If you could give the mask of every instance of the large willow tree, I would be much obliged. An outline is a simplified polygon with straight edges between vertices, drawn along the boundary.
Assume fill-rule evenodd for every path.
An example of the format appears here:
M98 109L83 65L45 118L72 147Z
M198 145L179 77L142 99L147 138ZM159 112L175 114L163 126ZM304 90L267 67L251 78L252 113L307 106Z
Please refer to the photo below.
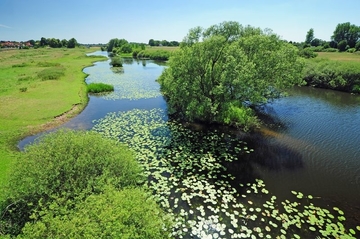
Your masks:
M280 92L289 87L302 82L301 72L304 64L298 56L296 48L282 40L270 31L248 26L244 27L236 22L224 22L206 29L198 28L191 29L181 44L180 50L174 53L169 62L169 66L163 73L158 80L160 84L162 93L166 97L170 114L175 114L189 121L201 121L211 123L229 124L246 128L254 126L256 120L249 106L264 103L270 99L278 97Z

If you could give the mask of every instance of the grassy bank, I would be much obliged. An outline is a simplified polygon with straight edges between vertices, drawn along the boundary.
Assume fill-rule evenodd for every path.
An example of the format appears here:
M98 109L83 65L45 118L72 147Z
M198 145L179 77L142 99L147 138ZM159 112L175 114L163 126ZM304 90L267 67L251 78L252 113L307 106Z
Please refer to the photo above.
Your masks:
M307 84L312 86L317 87L336 90L348 92L353 93L360 93L360 54L343 52L344 53L334 52L319 52L318 57L307 60L307 63L304 72L304 79L307 83Z
M16 156L16 144L18 140L26 136L55 126L75 115L85 107L87 103L86 85L84 81L86 75L81 71L85 67L91 65L92 62L100 60L98 57L88 57L84 54L98 50L97 48L87 49L80 48L70 49L44 49L16 50L1 52L0 57L0 185L7 179L7 169L9 168L11 160ZM57 116L63 116L56 119Z

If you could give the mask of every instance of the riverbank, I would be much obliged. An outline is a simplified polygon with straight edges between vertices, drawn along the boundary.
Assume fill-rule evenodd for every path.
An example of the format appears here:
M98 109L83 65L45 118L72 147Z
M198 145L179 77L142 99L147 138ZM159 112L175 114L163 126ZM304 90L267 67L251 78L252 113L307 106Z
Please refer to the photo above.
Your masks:
M306 60L306 65L304 71L304 79L308 86L335 90L358 94L360 93L360 54L354 53L325 52L321 52L316 58Z
M0 149L0 185L7 181L7 171L10 166L12 159L17 156L17 151L16 144L22 138L57 126L67 121L82 111L87 104L88 100L85 81L86 74L82 72L82 69L93 64L94 62L106 58L102 57L87 57L86 54L97 50L99 48L77 48L73 49L37 49L6 51L0 55Z

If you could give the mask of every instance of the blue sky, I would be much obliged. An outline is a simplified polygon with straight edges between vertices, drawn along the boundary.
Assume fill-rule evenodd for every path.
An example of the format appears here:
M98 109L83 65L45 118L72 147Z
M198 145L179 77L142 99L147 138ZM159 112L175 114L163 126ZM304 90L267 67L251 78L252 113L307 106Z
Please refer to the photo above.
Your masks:
M69 39L75 37L79 43L106 43L112 38L123 38L131 42L141 42L148 43L149 39L181 41L190 28L200 26L205 28L224 21L236 21L243 25L249 25L262 28L269 28L286 40L291 41L304 41L307 32L310 28L314 29L315 37L325 40L329 40L335 28L338 23L350 22L360 26L359 0L281 0L183 0L179 1L169 0L37 0L0 0L0 40L7 40L24 41L32 39L37 40L42 37L49 38Z

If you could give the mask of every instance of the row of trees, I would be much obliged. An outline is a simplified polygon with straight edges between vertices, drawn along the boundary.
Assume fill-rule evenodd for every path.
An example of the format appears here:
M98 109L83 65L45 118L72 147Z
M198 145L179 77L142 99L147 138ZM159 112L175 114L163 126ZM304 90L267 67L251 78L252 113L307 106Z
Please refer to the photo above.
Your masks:
M180 44L180 43L176 41L158 40L150 39L148 43L148 45L153 46L179 46Z
M328 42L317 38L315 38L314 29L312 28L307 32L305 40L303 47L307 47L312 46L316 47L321 46L326 49L329 48L336 48L340 51L346 51L344 50L354 49L351 51L360 50L360 27L350 23L349 21L345 23L339 23L336 27L331 37L331 41Z
M145 48L145 44L141 43L130 43L126 40L124 39L112 38L108 43L106 47L102 47L102 50L106 50L105 49L109 52L116 53L132 53L135 49L139 49L144 50Z
M63 39L63 40L52 38L48 38L42 37L39 42L34 42L33 46L38 46L43 47L48 46L54 48L62 48L60 47L74 48L79 45L76 39L74 38L68 39L70 40Z

